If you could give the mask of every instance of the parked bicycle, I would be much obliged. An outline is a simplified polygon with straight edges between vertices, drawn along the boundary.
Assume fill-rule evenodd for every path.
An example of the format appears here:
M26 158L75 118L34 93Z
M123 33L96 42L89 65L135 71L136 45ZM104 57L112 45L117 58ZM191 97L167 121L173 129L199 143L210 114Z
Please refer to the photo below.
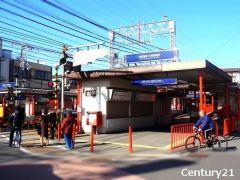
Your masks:
M217 136L213 133L210 133L207 139L204 139L203 135L202 135L201 131L199 131L196 127L194 135L191 136L187 138L187 139L185 142L185 149L188 151L195 151L203 147L206 147L211 148L215 150L219 150L224 151L222 150L227 150L228 144L228 143L227 139L223 136ZM201 140L205 140L204 144L203 145ZM205 146L201 146L204 145L205 143Z

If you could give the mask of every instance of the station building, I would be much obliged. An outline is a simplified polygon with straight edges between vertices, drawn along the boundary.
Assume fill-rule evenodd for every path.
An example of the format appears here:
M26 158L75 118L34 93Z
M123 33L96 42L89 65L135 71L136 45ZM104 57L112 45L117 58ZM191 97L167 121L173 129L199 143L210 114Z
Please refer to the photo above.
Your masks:
M224 117L232 115L238 116L240 107L239 103L239 89L238 84L232 81L232 77L228 73L217 67L207 60L192 60L194 61L172 62L155 65L127 67L121 68L116 68L111 70L91 71L83 73L70 73L67 78L78 80L78 92L77 96L78 110L78 119L84 132L90 132L91 125L95 125L97 133L111 133L123 131L127 131L129 124L135 129L154 127L169 126L173 123L174 117L184 115L184 118L174 119L180 123L190 121L197 117L197 113L199 109L204 109L208 112L221 111ZM97 122L97 112L101 112L102 119Z

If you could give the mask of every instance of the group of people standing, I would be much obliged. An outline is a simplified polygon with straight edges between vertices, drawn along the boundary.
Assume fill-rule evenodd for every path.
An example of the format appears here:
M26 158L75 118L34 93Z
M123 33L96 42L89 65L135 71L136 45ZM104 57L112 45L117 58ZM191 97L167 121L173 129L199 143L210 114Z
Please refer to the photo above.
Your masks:
M41 146L48 145L49 143L49 127L50 129L50 139L52 139L53 141L56 132L57 122L60 121L60 112L52 109L43 109L39 123L38 133L40 136L40 142ZM68 149L70 150L74 148L74 144L72 136L73 132L74 125L76 122L76 121L72 116L72 112L70 111L68 111L65 118L63 120L62 127L61 129L63 133L64 140Z
M59 115L58 111L56 111L52 109L43 109L42 112L39 123L38 129L38 133L40 136L40 142L41 146L48 145L49 143L49 127L50 129L50 139L52 139L53 140L55 135L57 124L57 123L59 120L58 113Z
M38 122L37 130L38 134L40 137L40 146L44 146L49 144L49 134L51 140L54 140L57 128L57 123L60 122L60 110L57 110L45 108L46 109L42 109L42 112L40 118ZM18 143L21 143L21 135L22 125L24 121L25 117L25 113L24 109L19 106L18 105L15 109L14 113L13 113L9 115L10 133L9 144L10 148L12 146L14 133L17 129L19 131L20 135L20 142ZM61 130L63 134L64 140L68 149L70 150L74 148L73 134L73 130L74 126L77 122L73 117L72 115L72 111L68 111L65 118L63 119L62 126Z

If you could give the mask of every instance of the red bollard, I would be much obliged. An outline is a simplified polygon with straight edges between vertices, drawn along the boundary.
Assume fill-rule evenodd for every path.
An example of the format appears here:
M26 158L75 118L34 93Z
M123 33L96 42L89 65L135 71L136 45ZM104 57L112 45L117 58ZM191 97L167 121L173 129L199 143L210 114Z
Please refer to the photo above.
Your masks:
M91 130L90 139L90 152L93 152L94 150L94 130L93 126L91 126Z
M61 135L61 123L59 121L58 126L58 143L60 143Z
M132 128L133 127L129 126L129 152L132 153L133 152L132 143Z

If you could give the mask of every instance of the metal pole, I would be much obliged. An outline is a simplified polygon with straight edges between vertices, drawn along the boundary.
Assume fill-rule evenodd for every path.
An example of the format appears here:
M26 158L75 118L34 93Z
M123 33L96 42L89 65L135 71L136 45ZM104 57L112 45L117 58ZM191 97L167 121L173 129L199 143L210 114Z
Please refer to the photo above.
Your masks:
M203 110L203 77L202 70L200 70L199 73L199 91L200 99L199 102L200 100L199 105L199 110Z
M227 82L225 85L225 99L226 113L227 119L229 116L229 110L230 112L229 105L229 87Z
M16 80L15 79L16 85L15 89L16 93L16 98L18 95L18 91L17 93L18 89L17 91L18 83L18 78L15 78ZM18 104L18 100L16 100L14 104L15 104L16 107Z
M55 71L55 81L56 85L55 83L54 96L54 109L57 110L58 108L58 97L57 93L58 89L58 69L56 66Z
M240 90L239 88L237 92L239 93L237 93L238 95L237 94L238 98L238 120L240 120Z
M206 97L206 93L205 91L203 96L204 100L203 105L204 103L203 107L206 108L207 101Z
M63 121L64 115L64 77L65 75L64 70L64 66L63 64L63 68L61 80L61 121Z
M77 115L78 129L78 133L80 133L81 125L81 109L78 107L81 106L81 80L78 80L77 83L77 108L76 106L77 110Z
M214 96L212 94L211 100L213 110L214 108Z

